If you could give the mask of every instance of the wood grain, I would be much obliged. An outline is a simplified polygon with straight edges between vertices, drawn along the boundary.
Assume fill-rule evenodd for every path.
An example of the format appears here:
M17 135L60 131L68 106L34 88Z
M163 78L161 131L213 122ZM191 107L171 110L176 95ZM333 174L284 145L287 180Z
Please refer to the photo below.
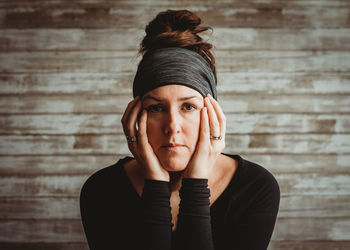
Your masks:
M0 73L57 73L70 72L89 73L108 72L112 73L127 72L135 72L140 59L136 52L130 51L47 51L36 51L34 52L6 52L0 53ZM349 73L350 69L350 52L346 51L230 51L218 51L215 53L218 72L243 72L247 73L264 72L283 72L288 73L295 72L299 73L306 72L310 73L321 72L326 72Z
M49 176L44 175L40 176L4 176L0 185L0 197L49 197L77 197L80 193L81 188L88 176L84 175L51 175ZM275 174L277 180L280 186L281 191L283 195L293 196L298 195L310 196L325 195L329 196L334 195L350 195L350 174L348 173L341 174L305 173L290 173L288 174Z
M19 221L15 220L2 220L0 223L0 242L39 242L48 243L52 242L57 243L65 243L63 242L78 243L85 242L85 238L80 220L69 220L69 224L67 220L23 220ZM333 218L321 220L317 218L283 218L277 220L276 229L272 239L280 241L286 240L292 237L295 241L302 240L315 241L319 240L332 241L346 241L347 235L347 227L350 222L349 218Z
M122 134L123 132L121 121L122 114L45 114L41 115L31 114L5 115L0 117L0 135L42 135L46 135L97 134ZM236 114L226 114L227 122L226 133L231 134L244 134L295 133L317 133L321 134L338 133L350 133L350 116L347 114L328 114L324 115L320 114L270 114L266 113L250 114L238 113Z
M0 2L0 234L0 249L21 249L88 250L80 219L79 206L79 192L85 180L94 172L111 165L129 153L119 120L132 97L131 88L136 68L140 58L136 53L144 32L145 25L161 10L189 8L199 14L205 24L212 26L214 30L203 35L214 45L218 74L218 96L228 120L225 152L242 155L245 159L258 163L274 174L281 187L281 202L276 226L269 250L346 250L350 249L350 184L350 2L346 0L293 0L287 1L265 0L172 1L154 0L150 1L60 0L14 0Z
M124 135L116 135L112 136L108 135L78 135L74 136L62 135L40 135L34 136L30 135L26 136L14 135L5 135L0 137L0 155L8 156L23 155L56 155L95 154L129 154L129 152ZM241 135L229 134L226 137L226 147L223 151L230 153L234 152L240 154L251 153L274 154L350 154L350 134L272 134Z
M214 4L204 1L193 3L186 1L174 1L155 2L151 3L142 1L134 1L130 4L123 2L112 2L108 1L100 2L91 2L45 1L15 1L17 2L2 4L0 7L0 16L2 16L0 24L0 28L4 29L13 28L19 29L38 28L107 28L117 27L128 28L141 28L159 12L168 9L188 9L195 12L207 23L222 27L234 28L239 27L268 28L282 27L287 28L308 28L313 27L332 28L349 27L348 17L349 13L349 4L345 1L337 1L334 5L331 1L327 1L323 4L310 4L303 2L284 2L270 1L266 3L255 2L251 3L242 1L237 2L225 1L218 1Z
M331 249L342 250L348 250L350 247L350 241L328 241L320 240L318 241L271 241L268 250L306 250L304 249L313 250L327 250ZM0 248L8 250L24 250L22 249L31 250L48 250L46 249L55 250L89 250L87 243L33 243L12 243L5 242L7 243L0 243Z
M94 50L100 51L111 50L126 50L137 51L138 45L141 41L145 33L143 29L128 28L117 28L89 29L80 29L76 28L66 29L43 28L39 29L3 29L0 41L0 51L48 51L52 50L63 51L78 51L85 50L89 51ZM334 29L330 28L324 29L298 29L276 28L271 29L237 28L226 28L218 26L213 26L213 32L201 35L215 45L215 50L322 50L349 50L350 46L350 29Z
M91 154L57 155L25 155L1 156L0 174L3 176L15 175L16 176L22 175L27 176L34 175L58 175L62 174L73 175L89 175L101 168L109 166L126 156L124 154L120 155L113 153L95 154ZM341 155L337 154L280 154L258 154L251 153L242 155L243 158L258 163L274 173L310 173L333 174L338 174L349 173L350 163L350 154Z
M56 94L54 95L5 95L0 97L0 112L2 115L9 114L71 114L123 114L129 102L133 99L131 94L123 95L68 95ZM218 100L225 114L246 113L276 113L291 114L295 113L304 114L330 114L334 113L341 114L349 114L350 98L346 95L301 95L297 94L293 95L276 95L262 94L258 95L242 94L228 94L219 96Z
M279 72L271 73L266 72L258 73L220 72L218 75L218 84L217 89L219 97L224 94L257 94L261 95L272 94L278 95L289 94L350 94L350 73L331 73L327 72L309 73L277 73ZM0 74L0 94L5 95L22 94L29 95L52 94L72 94L76 95L85 94L94 94L98 95L113 94L129 94L131 97L131 88L134 76L134 73L69 73L66 72L62 73L7 73Z
M37 220L46 219L55 220L66 219L80 219L79 201L79 197L41 197L30 196L26 197L4 197L0 198L0 220L13 220L18 219L28 220L33 219ZM326 218L341 218L350 216L350 212L348 206L350 199L348 195L319 195L313 196L311 200L309 195L298 194L296 195L282 195L280 203L280 209L278 215L279 218L315 218L319 219Z

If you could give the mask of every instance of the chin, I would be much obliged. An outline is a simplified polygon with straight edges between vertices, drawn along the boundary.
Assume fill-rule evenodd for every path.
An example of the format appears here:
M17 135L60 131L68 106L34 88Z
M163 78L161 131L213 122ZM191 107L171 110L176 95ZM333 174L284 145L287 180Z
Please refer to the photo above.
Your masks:
M177 157L159 157L160 161L161 164L164 169L171 172L176 172L183 171L187 166L190 159L190 157L179 156Z

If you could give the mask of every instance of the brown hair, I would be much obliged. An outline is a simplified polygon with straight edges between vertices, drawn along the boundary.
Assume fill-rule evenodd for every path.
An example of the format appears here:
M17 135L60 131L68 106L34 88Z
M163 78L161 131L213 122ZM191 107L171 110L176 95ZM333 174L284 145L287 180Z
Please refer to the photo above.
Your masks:
M139 52L143 55L155 49L171 47L179 47L188 49L196 52L202 56L209 64L214 74L216 81L215 59L211 51L213 45L205 41L197 34L199 33L213 28L207 26L201 25L201 19L195 14L187 10L168 10L159 13L145 28L146 35L141 42Z

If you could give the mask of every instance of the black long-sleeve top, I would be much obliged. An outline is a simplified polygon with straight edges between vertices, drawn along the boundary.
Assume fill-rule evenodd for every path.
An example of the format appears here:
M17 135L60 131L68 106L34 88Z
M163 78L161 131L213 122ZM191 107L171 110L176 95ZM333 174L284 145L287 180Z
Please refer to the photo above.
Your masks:
M113 165L98 171L86 181L81 191L80 202L82 221L90 249L128 249L132 250L141 249L163 250L180 249L221 250L225 249L240 250L258 250L267 249L274 227L278 211L280 195L279 186L272 174L262 167L237 155L228 155L238 161L238 166L233 178L225 190L210 207L209 202L210 192L206 179L199 179L183 178L180 193L180 202L177 229L172 233L171 228L170 192L169 183L164 181L146 180L141 198L132 185L123 167L124 163L132 159L131 157L125 157Z

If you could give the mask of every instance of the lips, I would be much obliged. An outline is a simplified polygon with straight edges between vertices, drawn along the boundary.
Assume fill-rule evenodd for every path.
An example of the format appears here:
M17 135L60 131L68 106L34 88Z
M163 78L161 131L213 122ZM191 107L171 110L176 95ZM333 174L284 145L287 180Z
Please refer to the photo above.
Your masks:
M164 147L181 147L185 145L181 144L173 143L168 143L161 146Z
M175 143L168 143L163 145L162 144L161 149L169 151L175 151L182 150L185 146L186 145Z

